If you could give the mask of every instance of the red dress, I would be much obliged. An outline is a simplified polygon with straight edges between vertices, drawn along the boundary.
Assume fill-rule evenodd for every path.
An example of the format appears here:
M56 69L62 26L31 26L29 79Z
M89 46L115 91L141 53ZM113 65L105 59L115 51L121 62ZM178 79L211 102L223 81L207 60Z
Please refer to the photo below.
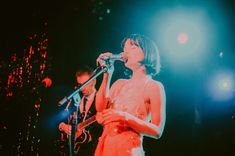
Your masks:
M134 131L134 130L119 122L112 122L112 123L105 125L102 135L99 139L99 142L96 149L95 156L144 156L144 151L142 145L143 136ZM130 82L130 80L126 80L122 79L115 82L112 86L110 92L110 108L122 111L127 112L143 120L148 121L150 120L149 113L149 104L145 102L144 97L144 93L149 80L153 80L146 76L142 81L138 81L138 83Z

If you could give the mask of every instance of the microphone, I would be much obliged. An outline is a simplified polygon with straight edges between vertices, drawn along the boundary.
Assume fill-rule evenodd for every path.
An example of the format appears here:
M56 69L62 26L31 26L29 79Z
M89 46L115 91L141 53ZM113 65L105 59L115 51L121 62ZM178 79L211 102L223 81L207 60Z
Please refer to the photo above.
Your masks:
M119 54L114 54L110 56L103 56L102 55L101 60L105 61L110 60L116 61L114 60L121 60L121 62L124 58L122 54L121 53Z

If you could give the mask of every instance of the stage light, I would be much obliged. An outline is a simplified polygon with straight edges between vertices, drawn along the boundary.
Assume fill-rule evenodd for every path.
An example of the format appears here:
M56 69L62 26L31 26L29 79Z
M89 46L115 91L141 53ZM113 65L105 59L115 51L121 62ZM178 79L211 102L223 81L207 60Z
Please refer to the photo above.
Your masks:
M174 9L164 9L159 12L152 21L153 21L149 29L155 30L156 35L156 39L159 46L164 53L162 53L166 59L172 66L178 70L181 69L193 69L190 67L200 64L204 63L208 56L210 50L209 50L212 46L212 41L215 35L213 27L211 27L210 21L204 11L200 8L193 8L177 7Z
M209 79L209 85L208 87L209 93L213 100L220 101L224 101L232 99L234 95L234 81L235 79L234 74L228 71L220 71L215 74Z
M183 32L179 33L179 35L177 37L178 43L181 44L186 44L188 40L189 39L188 34L187 34Z

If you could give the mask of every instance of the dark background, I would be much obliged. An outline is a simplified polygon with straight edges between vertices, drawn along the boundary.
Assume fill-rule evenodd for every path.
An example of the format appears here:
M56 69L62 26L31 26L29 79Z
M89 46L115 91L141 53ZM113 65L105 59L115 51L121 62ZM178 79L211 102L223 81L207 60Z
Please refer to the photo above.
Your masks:
M114 53L118 53L122 50L120 45L123 38L127 35L133 33L139 33L153 38L157 43L161 43L161 36L156 37L154 31L148 26L157 11L165 8L170 10L177 6L188 8L193 7L201 7L207 10L206 13L217 33L217 38L213 40L212 46L210 54L214 51L224 51L225 56L222 60L216 55L210 55L207 59L207 64L194 67L190 71L175 70L174 65L171 65L161 44L159 46L161 57L162 69L161 74L153 78L162 82L165 86L167 101L167 107L166 124L162 139L156 140L145 137L144 144L146 155L235 155L235 123L234 116L235 114L234 97L226 101L215 101L210 98L209 94L205 88L207 79L212 75L211 71L215 71L220 67L227 68L234 72L234 12L235 4L233 0L201 0L197 1L177 0L152 0L148 1L132 0L128 1L120 0L115 1L105 0L55 1L55 2L42 0L40 1L8 1L0 5L0 17L1 21L0 30L0 52L1 70L4 70L9 62L10 56L14 53L20 54L27 45L27 36L39 32L45 32L49 40L48 45L48 56L50 60L51 67L48 76L52 78L53 82L52 87L43 91L40 119L41 125L37 130L40 135L41 139L40 151L41 155L49 154L56 155L55 141L58 137L57 125L59 121L55 116L64 108L59 108L55 105L63 96L69 94L76 83L74 75L76 70L79 66L89 65L95 68L95 61L100 52L109 51ZM17 97L9 100L1 94L1 141L2 142L0 147L2 155L14 155L13 152L17 147L17 131L20 127L24 127L26 123L25 118L31 111L30 104L27 109L23 103L34 96L29 95L26 100ZM118 62L116 65L117 70L114 75L113 81L120 77L124 77L123 70L123 64ZM224 13L222 24L217 18L216 12L218 9ZM228 38L224 38L224 33L228 34ZM7 75L1 74L3 80ZM98 78L98 87L100 82L100 78ZM160 25L161 20L156 20L160 22L156 27Z

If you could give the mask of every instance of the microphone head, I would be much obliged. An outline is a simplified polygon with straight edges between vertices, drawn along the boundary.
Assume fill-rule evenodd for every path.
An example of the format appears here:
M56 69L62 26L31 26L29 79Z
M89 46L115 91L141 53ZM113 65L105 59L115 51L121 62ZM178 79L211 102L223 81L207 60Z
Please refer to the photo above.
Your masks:
M120 54L114 54L111 56L110 57L111 60L119 60L123 58L123 56L120 52Z
M105 61L108 60L114 60L112 61L118 60L122 61L123 57L123 54L121 53L119 54L114 54L110 56L102 56L101 59Z

